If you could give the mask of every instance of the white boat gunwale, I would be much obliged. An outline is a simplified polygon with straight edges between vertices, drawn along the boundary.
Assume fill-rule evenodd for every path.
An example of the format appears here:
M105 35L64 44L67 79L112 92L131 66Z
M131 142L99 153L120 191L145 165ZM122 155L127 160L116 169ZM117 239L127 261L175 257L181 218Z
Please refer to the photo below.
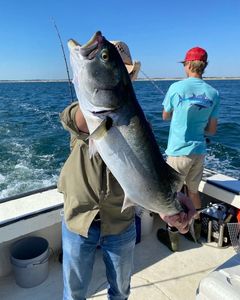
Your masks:
M17 295L18 299L32 299L33 294L38 294L38 300L47 299L50 293L60 299L61 297L62 283L60 277L61 267L56 260L56 256L61 247L61 222L62 218L61 213L63 206L63 195L57 192L56 186L52 186L22 194L22 197L15 196L6 198L0 204L0 298L2 293L6 300L12 300ZM234 254L234 250L230 247L222 250L218 248L202 246L190 245L188 241L184 241L182 252L171 254L167 248L156 240L156 227L150 236L145 238L136 248L136 257L141 260L145 260L145 268L136 268L133 278L132 296L137 295L139 299L147 299L146 296L151 294L162 299L173 299L175 300L186 299L191 292L191 299L195 298L196 289L200 280L219 265ZM26 291L16 286L14 280L10 263L10 250L12 243L20 238L28 235L32 235L45 237L50 243L50 247L54 250L55 255L51 261L51 275L43 285ZM203 195L210 199L213 197L217 201L222 201L239 208L240 204L240 196L213 185L207 182L206 178L217 173L215 172L207 172L205 169L205 176L201 182L199 190ZM94 289L90 294L105 300L106 292L101 288L96 288L94 283ZM186 262L196 262L196 257L200 257L204 258L204 265L197 264L194 268L192 263L188 264L187 271L181 271L186 269ZM11 207L16 210L21 209L21 213L13 217L11 214ZM104 273L97 272L97 281L102 282ZM156 261L147 258L152 253ZM33 203L33 207L29 211L28 203ZM174 272L164 270L170 266ZM175 263L179 264L179 268L174 270ZM4 217L3 206L8 215ZM149 241L151 244L151 252L148 247ZM180 292L184 294L179 298ZM173 283L175 287L174 291L172 288ZM189 279L191 283L189 286Z

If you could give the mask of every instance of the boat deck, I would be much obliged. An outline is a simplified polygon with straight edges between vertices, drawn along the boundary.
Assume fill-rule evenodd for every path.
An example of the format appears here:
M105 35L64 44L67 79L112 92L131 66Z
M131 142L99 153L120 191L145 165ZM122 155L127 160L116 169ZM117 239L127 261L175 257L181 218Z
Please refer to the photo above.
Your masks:
M130 300L170 300L187 300L195 299L196 292L200 280L215 268L223 263L235 254L235 252L232 247L224 248L217 248L216 243L204 244L196 244L181 237L181 248L179 252L172 253L162 244L156 239L156 232L158 228L165 226L155 215L154 228L151 234L142 238L142 241L136 245L135 252L135 267L132 279ZM49 300L62 300L62 269L56 255L52 255L49 266L49 276L42 284L36 287L28 289L21 288L15 284L13 275L1 278L0 283L0 299L5 300ZM90 287L89 294L89 299L94 299L98 300L107 299L107 283L105 273L104 265L101 258L101 250L97 250L97 258L94 267L94 273Z

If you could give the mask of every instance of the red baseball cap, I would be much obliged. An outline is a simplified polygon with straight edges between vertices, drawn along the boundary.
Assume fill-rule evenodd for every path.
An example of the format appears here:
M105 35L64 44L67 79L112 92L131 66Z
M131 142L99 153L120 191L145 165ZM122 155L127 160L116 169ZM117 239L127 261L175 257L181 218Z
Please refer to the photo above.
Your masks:
M182 63L184 62L198 60L198 61L202 61L206 62L208 57L208 55L206 51L202 48L198 47L194 47L187 51L184 61L182 61Z

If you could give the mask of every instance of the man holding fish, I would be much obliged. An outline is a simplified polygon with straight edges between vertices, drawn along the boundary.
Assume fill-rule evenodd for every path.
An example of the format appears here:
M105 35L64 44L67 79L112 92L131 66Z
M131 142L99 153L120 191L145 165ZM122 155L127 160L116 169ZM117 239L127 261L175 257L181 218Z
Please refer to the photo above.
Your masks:
M132 86L131 79L136 78L140 67L140 63L133 63L127 45L122 42L109 43L98 31L89 42L83 46L72 40L68 42L73 72L73 81L79 103L74 103L61 114L61 120L64 126L71 134L71 153L64 165L59 178L58 188L64 195L64 219L62 227L63 253L64 300L71 299L78 300L86 299L87 292L91 277L96 249L99 243L102 249L108 283L108 298L112 300L120 300L127 299L130 293L130 280L133 269L133 257L136 235L134 219L134 205L139 205L158 214L168 223L178 228L180 232L184 233L188 231L189 223L195 213L194 207L189 199L175 190L180 180L179 174L165 163L151 129L138 103Z

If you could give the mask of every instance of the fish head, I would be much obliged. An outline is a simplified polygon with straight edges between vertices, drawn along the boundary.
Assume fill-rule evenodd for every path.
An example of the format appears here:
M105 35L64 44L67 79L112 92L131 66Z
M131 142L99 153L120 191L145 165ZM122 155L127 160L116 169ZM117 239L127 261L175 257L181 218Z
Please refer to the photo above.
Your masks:
M70 58L73 74L73 82L81 109L96 113L104 111L111 111L115 110L123 105L126 98L123 96L126 94L127 86L131 85L131 81L129 75L120 55L114 45L112 44L98 31L93 36L85 45L81 46L79 43L72 39L68 40L68 45L70 52Z

